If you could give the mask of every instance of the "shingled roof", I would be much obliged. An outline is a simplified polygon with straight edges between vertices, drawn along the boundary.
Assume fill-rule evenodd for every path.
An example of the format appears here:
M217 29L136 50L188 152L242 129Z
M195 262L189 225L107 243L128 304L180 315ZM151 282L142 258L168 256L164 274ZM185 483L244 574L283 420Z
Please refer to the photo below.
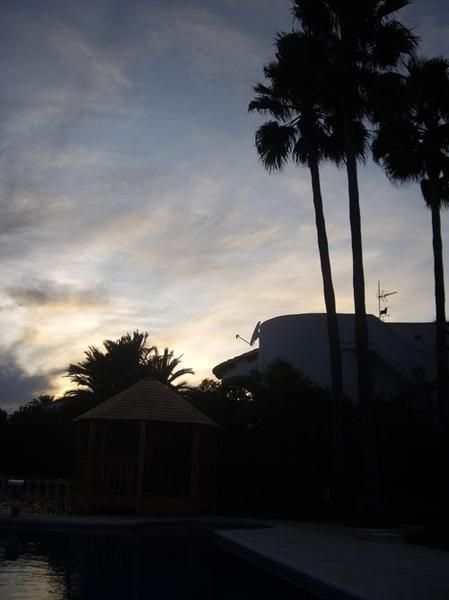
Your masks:
M86 412L75 419L75 421L86 420L125 420L158 421L184 423L203 424L217 427L215 423L169 387L149 377L140 381Z

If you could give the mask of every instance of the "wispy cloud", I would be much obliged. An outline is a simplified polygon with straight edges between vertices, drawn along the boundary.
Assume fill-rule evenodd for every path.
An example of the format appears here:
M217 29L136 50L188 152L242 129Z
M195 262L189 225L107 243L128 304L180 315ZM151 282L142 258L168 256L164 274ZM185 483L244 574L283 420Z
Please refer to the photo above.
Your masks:
M101 305L103 308L108 302L108 295L104 285L95 285L91 287L81 288L65 283L42 280L22 284L17 284L6 288L6 292L12 300L20 306L29 307L48 307L53 310L57 309L66 311L72 309L80 310Z
M179 6L174 8L148 12L146 21L148 25L148 36L151 52L150 56L152 60L158 60L175 52L182 57L182 61L189 64L189 70L199 70L204 74L218 76L241 73L260 64L260 59L262 48L259 42L254 38L230 25L226 20L215 13L204 8L183 7Z
M23 136L27 137L34 131L44 128L54 130L58 128L68 129L81 116L89 112L104 113L119 105L121 92L129 88L130 82L126 76L126 59L117 51L95 43L83 32L53 19L45 18L29 20L23 17L17 18L10 15L3 23L4 44L9 43L9 52L0 59L4 82L3 112L7 109L9 118L2 123L3 139L18 141Z

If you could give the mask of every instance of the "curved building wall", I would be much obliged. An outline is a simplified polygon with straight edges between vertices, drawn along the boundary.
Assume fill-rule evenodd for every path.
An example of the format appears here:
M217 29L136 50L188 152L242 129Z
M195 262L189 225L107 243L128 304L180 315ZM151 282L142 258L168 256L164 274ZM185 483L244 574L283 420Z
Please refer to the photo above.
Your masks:
M264 322L260 325L259 368L262 373L276 360L283 360L300 370L312 380L325 386L330 386L330 365L327 338L327 327L326 316L321 314L305 314L301 315L287 315L274 318Z
M263 322L260 327L259 370L263 373L273 361L280 359L286 361L301 371L314 382L324 387L331 387L331 376L326 315L313 313L280 316ZM368 315L369 340L370 344L374 395L387 395L397 392L399 386L407 379L413 377L413 369L418 368L423 370L428 381L434 376L433 361L417 347L399 335L388 325L372 315ZM357 382L357 363L354 338L354 314L338 314L342 357L344 390L347 397L358 399Z

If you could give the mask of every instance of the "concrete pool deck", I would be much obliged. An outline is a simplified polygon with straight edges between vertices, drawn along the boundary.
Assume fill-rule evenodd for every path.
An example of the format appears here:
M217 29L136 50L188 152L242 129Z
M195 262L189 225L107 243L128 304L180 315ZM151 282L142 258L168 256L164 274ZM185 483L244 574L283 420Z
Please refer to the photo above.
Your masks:
M28 529L122 531L138 530L147 527L170 527L174 526L203 527L214 530L215 539L218 544L247 559L290 580L309 590L318 598L347 600L449 600L449 553L402 542L400 537L388 534L375 536L371 539L359 539L368 536L365 532L333 524L292 523L245 519L215 517L191 519L172 519L132 517L24 516L16 518L0 515L0 529Z
M216 534L224 546L293 580L311 590L322 594L324 598L371 600L449 600L449 553L420 546L404 543L391 536L391 541L377 541L359 538L356 530L329 524L277 524L270 529L221 531Z

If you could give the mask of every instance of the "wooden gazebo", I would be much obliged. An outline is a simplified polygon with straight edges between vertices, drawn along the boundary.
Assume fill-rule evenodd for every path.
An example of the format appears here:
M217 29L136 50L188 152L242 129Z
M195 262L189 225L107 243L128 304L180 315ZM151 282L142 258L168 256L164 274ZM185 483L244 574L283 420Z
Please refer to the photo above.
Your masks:
M77 481L80 501L87 511L114 511L153 514L181 515L207 513L213 511L214 499L216 451L218 426L169 387L151 378L146 378L76 418L78 434L77 455Z

